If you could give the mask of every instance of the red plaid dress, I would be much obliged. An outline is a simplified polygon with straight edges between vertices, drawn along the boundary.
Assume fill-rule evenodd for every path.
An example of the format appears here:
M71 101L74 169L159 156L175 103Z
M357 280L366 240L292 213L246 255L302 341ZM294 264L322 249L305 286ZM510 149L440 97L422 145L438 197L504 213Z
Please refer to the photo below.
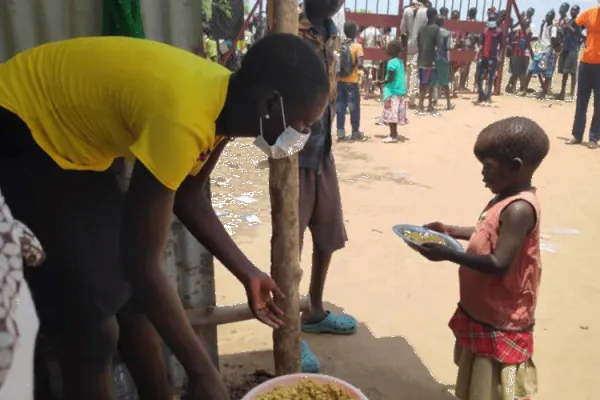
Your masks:
M458 344L472 353L479 356L495 360L504 364L514 365L523 363L531 358L533 353L533 332L529 331L521 332L507 331L503 331L491 328L478 323L470 318L458 307L455 313L449 322L449 326L452 330L456 338Z

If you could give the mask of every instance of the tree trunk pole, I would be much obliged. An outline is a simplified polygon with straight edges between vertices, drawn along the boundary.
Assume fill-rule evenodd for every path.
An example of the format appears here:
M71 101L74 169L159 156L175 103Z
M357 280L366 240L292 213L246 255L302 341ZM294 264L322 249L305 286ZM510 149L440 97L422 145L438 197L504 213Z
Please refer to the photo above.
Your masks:
M273 347L275 368L277 375L282 375L300 372L301 365L300 348L300 321L299 286L302 274L299 263L299 179L297 155L288 158L277 160L269 159L270 172L269 177L269 188L271 203L272 225L271 254L271 275L286 297L277 304L285 313L283 319L285 323L284 327L273 332ZM271 32L276 33L287 33L298 34L298 0L269 0L268 8L270 21L272 21Z

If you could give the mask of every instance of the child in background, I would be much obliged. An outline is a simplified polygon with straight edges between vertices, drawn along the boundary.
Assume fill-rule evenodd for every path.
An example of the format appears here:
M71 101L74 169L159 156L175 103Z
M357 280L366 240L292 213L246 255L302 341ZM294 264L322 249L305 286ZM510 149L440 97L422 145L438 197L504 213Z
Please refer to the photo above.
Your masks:
M353 21L347 21L344 26L344 33L346 37L340 48L340 56L337 65L337 87L336 108L337 134L338 140L343 140L346 138L345 127L345 118L347 108L350 112L350 119L352 131L351 136L351 140L359 140L364 137L360 129L360 76L359 71L364 69L363 60L364 59L363 46L356 41L358 34L358 27Z
M424 114L424 101L427 94L429 94L429 102L427 112L434 112L433 99L432 81L435 61L441 39L439 26L436 23L438 15L436 8L428 8L427 13L428 23L419 31L418 40L418 58L417 62L419 70L419 82L420 84L418 114Z
M389 126L390 132L390 136L382 141L385 143L396 143L400 140L405 141L405 136L398 136L397 129L398 125L406 125L408 122L407 114L406 91L406 78L404 64L400 57L403 50L402 44L400 40L391 40L387 46L386 51L391 58L387 63L385 81L383 81L383 97L384 107L382 120L385 124Z
M437 24L440 28L440 42L435 63L433 82L436 88L445 95L447 102L446 110L451 110L454 108L450 97L450 64L449 60L450 38L450 32L444 28L445 20L442 16L437 19Z
M537 391L537 369L532 359L535 312L541 275L540 245L540 222L541 208L535 189L532 185L532 176L549 151L549 139L543 129L532 120L522 117L512 117L492 123L479 134L473 151L483 166L483 181L495 196L486 206L480 216L476 227L458 227L435 222L425 226L458 239L470 240L465 252L457 252L442 245L428 243L420 246L419 252L430 261L450 261L459 265L460 303L449 324L456 338L455 361L459 368L456 387L456 397L462 400L510 400L527 398Z

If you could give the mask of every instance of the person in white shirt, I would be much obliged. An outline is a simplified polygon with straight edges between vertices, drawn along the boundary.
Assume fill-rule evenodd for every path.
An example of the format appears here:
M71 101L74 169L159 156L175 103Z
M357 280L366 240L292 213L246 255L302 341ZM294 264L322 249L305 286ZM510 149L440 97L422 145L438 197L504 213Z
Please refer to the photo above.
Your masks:
M416 101L419 92L417 59L418 57L418 36L419 32L427 23L427 13L426 0L412 0L411 6L405 9L402 18L400 29L400 34L407 49L407 69L406 73L407 81L407 91L409 99L408 105L412 108L416 107Z
M373 94L374 88L373 82L377 80L379 66L379 62L371 60L364 60L364 68L365 74L363 84L363 89L367 95ZM374 26L370 26L364 29L360 35L363 41L363 48L376 48L381 47L381 43L383 42L383 32L378 28Z
M554 20L556 16L554 10L550 10L546 15L545 19L541 26L539 42L540 47L538 52L534 57L530 65L527 79L523 91L526 94L530 82L533 75L541 75L543 79L542 89L536 98L541 99L545 98L548 93L551 80L554 73L555 63L555 53L558 49L558 29L554 23Z
M343 29L345 24L346 18L346 13L347 9L345 9L342 7L332 18L339 34L342 39L345 39L345 34L344 36Z

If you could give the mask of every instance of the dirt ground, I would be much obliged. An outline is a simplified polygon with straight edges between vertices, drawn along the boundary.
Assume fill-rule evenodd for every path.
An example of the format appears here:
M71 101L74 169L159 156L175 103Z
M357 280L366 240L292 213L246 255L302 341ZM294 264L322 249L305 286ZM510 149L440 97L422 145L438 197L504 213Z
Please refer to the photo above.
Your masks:
M506 116L523 115L535 120L545 128L551 140L551 152L534 179L543 203L544 270L537 316L535 360L539 370L540 399L597 399L599 352L596 342L600 325L600 315L593 304L600 304L600 254L589 249L595 246L600 209L596 201L600 195L600 188L591 184L600 178L600 153L581 147L568 147L561 142L570 135L575 104L500 96L492 108L474 107L469 100L473 95L456 99L457 110L442 113L440 117L410 115L410 123L400 131L411 140L400 144L383 144L377 136L386 134L386 128L373 124L382 110L375 101L363 102L362 129L370 138L367 142L334 144L334 148L349 239L347 247L335 255L328 279L325 296L334 311L347 311L361 322L359 333L353 337L305 336L313 350L321 358L322 372L347 380L360 388L372 400L390 399L431 400L449 399L457 371L452 362L453 336L446 325L458 301L457 266L447 263L430 263L408 248L392 231L392 225L402 223L420 224L436 220L459 224L473 224L491 195L481 182L480 165L471 153L476 134L489 123ZM213 176L214 206L225 214L222 219L235 240L255 264L268 271L270 250L270 219L267 171L264 158L250 141L235 141L228 147ZM271 330L254 321L219 327L222 371L233 385L257 370L273 371L271 351ZM245 302L243 288L220 264L217 268L217 296L219 305ZM308 288L310 248L307 244L303 254L304 277L302 291ZM239 196L252 197L253 203L236 200Z

